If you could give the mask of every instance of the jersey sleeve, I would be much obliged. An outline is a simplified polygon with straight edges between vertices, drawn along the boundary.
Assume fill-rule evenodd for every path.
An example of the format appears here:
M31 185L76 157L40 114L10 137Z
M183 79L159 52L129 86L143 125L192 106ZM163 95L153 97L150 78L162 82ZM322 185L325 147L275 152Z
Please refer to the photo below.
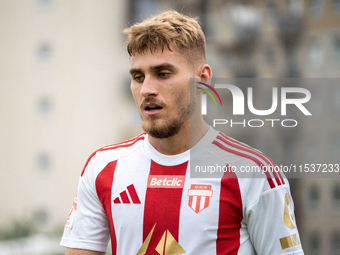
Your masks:
M291 196L288 181L289 180L285 179L285 184L269 189L265 187L264 191L260 194L259 198L246 209L247 224L249 235L257 254L265 255L286 254L299 255L304 254L302 248L298 231L295 220L294 211L294 205ZM253 185L258 188L265 185L266 180L262 178L258 179L255 179Z
M110 237L110 233L108 220L102 205L97 195L95 187L95 177L92 168L91 160L79 180L78 190L65 226L61 242L61 245L67 247L71 248L84 249L102 252L106 251L108 242Z

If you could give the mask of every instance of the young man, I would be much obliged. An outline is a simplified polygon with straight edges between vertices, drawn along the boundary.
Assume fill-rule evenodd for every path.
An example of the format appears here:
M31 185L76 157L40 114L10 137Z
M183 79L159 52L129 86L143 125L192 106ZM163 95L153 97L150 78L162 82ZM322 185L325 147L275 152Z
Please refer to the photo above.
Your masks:
M78 192L66 224L61 244L67 247L66 255L90 255L103 254L111 237L113 254L124 255L160 254L165 255L186 254L190 255L261 254L303 254L296 226L288 181L279 173L261 172L262 178L238 178L238 173L227 171L218 178L190 178L190 164L206 161L239 168L243 166L257 166L261 169L275 165L272 161L260 152L230 138L208 126L203 120L200 111L201 90L190 84L190 78L197 78L203 83L208 83L213 74L206 62L205 47L205 39L201 28L195 20L175 12L169 11L126 29L124 32L129 35L127 46L130 57L131 90L143 122L144 133L137 137L118 144L102 148L93 153L86 164L80 178ZM190 158L190 152L197 151L195 158Z

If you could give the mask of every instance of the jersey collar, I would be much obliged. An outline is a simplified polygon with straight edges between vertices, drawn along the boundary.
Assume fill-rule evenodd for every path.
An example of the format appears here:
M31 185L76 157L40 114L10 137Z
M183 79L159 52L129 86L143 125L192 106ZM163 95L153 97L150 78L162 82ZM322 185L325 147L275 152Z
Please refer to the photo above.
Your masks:
M206 134L192 149L176 155L166 155L159 152L150 144L149 140L149 136L147 133L146 138L145 140L144 138L144 146L146 153L151 159L160 164L169 166L171 165L175 165L180 164L189 160L190 158L190 152L191 150L196 151L197 149L200 150L203 148L207 148L207 147L216 137L218 133L219 132L215 131L211 126Z

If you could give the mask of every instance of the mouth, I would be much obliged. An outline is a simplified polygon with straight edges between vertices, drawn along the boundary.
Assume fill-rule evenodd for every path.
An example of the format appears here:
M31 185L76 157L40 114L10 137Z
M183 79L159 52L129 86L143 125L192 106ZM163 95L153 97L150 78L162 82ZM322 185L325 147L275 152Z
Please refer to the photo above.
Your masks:
M154 115L160 112L160 111L164 108L160 106L155 104L147 104L144 108L145 113L148 115Z

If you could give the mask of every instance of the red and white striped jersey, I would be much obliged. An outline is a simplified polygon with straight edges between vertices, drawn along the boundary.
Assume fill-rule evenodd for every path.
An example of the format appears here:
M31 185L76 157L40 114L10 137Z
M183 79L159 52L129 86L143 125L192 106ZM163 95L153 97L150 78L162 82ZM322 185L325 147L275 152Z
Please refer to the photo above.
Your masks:
M190 155L190 151L174 156L163 155L153 148L149 142L147 133L119 144L105 147L93 153L85 165L79 181L78 191L66 224L61 244L66 247L106 252L108 242L111 238L112 254L123 255L160 255L186 254L190 255L263 254L303 254L294 217L294 208L287 179L281 173L262 172L263 178L238 178L238 171L223 171L220 178L190 178L190 165L195 160ZM247 166L257 166L261 168L275 164L271 160L260 152L234 140L211 128L193 149L202 147L205 151L196 160L213 159L214 163L236 167Z

